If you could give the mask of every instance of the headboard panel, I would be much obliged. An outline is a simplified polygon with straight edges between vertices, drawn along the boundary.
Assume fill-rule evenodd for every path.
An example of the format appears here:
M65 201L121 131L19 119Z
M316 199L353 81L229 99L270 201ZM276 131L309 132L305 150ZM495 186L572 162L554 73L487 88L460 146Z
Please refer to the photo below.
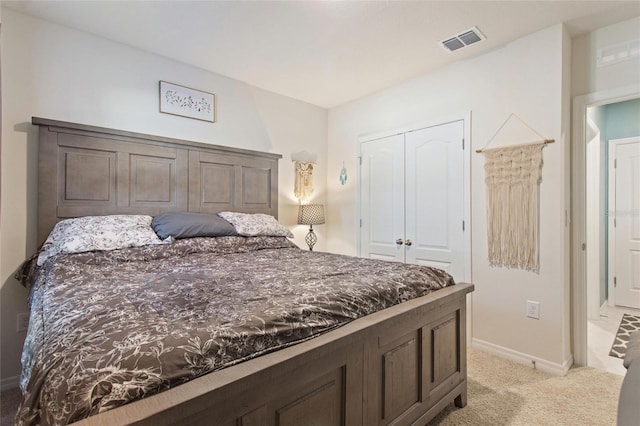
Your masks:
M58 220L88 215L127 214L145 214L154 215L166 211L184 211L214 213L227 210L251 213L266 213L278 217L278 160L282 155L214 145L33 117L32 124L40 126L39 137L38 241L42 243Z

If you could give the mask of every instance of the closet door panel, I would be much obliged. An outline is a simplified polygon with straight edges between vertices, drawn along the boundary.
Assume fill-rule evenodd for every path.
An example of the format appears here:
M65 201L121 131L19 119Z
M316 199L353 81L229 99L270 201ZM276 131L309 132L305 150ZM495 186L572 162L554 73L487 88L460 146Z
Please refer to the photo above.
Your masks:
M361 144L362 165L361 170L361 257L404 262L404 135L396 135L367 142ZM403 243L397 243L398 239Z
M460 281L464 275L464 232L462 228L464 213L464 197L463 174L464 161L462 144L463 134L463 120L406 133L405 147L406 187L406 240L411 240L411 245L406 247L406 262L436 267L447 271Z

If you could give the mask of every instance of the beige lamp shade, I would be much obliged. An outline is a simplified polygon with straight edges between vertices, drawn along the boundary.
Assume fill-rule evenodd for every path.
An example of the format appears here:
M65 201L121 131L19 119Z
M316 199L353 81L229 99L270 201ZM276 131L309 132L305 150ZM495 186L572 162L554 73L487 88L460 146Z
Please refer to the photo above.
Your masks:
M325 224L324 206L320 204L307 204L305 205L300 205L298 215L298 224L311 225Z

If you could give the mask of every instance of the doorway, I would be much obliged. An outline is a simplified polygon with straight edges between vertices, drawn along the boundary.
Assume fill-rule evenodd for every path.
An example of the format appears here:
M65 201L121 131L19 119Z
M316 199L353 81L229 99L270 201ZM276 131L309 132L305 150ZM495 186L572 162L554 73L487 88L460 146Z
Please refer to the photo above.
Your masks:
M609 246L610 235L608 223L612 221L609 188L609 142L617 138L640 135L640 88L634 86L606 92L577 97L574 101L572 184L572 237L573 349L575 362L580 365L588 365L621 374L625 373L620 360L609 356L609 352L622 316L629 309L616 306L612 291L613 279Z

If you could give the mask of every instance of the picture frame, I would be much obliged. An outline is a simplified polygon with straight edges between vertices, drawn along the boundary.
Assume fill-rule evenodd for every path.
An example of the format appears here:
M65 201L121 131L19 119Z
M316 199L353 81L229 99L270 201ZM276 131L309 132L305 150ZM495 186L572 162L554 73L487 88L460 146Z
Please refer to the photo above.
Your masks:
M215 97L214 94L161 80L159 83L159 96L160 112L215 123L216 112Z

